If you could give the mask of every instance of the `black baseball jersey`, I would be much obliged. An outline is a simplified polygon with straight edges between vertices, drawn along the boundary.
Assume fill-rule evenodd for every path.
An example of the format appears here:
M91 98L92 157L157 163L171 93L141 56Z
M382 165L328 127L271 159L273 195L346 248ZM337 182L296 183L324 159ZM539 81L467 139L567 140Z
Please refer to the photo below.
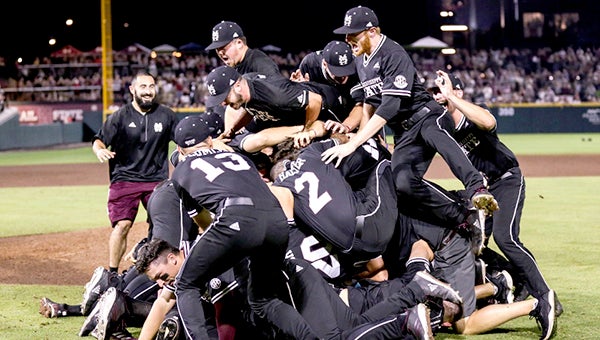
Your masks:
M188 248L198 235L198 227L188 215L184 209L183 205L174 188L171 179L167 179L162 183L156 186L148 201L147 207L149 227L148 239L156 238L161 239L166 241L174 247L181 249Z
M247 79L251 98L248 103L244 104L244 109L252 115L257 123L262 126L285 126L304 125L306 116L306 108L308 104L308 89L282 77L268 77L260 73L253 72L242 75ZM249 128L250 131L256 132L261 129L254 131Z
M286 254L286 259L302 259L308 262L319 271L322 277L327 281L334 284L339 285L351 277L356 270L347 271L348 266L343 263L345 259L340 252L322 238L315 235L302 221L298 221L297 225L290 225L289 234L288 246Z
M285 215L277 199L263 180L251 160L242 154L212 149L201 149L186 156L184 160L177 165L172 175L174 186L192 218L200 208L205 208L215 214L213 221L199 237L192 247L176 278L177 284L175 291L177 299L177 307L183 320L187 335L191 338L208 338L205 326L206 320L198 303L205 287L216 276L248 257L250 261L249 269L252 279L248 281L248 298L253 311L267 319L288 334L296 330L309 337L312 332L298 312L288 304L278 302L276 288L282 277L281 269L289 236Z
M283 172L276 178L274 185L288 188L294 194L294 213L298 220L302 221L316 233L342 251L350 251L353 247L357 246L356 241L357 218L363 210L361 197L354 192L345 175L351 174L358 171L358 167L372 170L379 160L380 152L373 153L373 145L367 143L349 156L341 170L335 167L334 163L326 164L321 160L321 153L338 143L334 138L318 142L312 143L301 151L298 157L288 165L287 170ZM396 222L392 220L392 225ZM393 198L393 189L391 193Z
M345 84L340 84L334 81L326 72L322 65L323 58L322 51L308 53L302 60L299 66L302 75L308 74L311 82L314 82L328 85L336 88L339 94L340 106L341 111L338 113L336 110L336 120L340 122L347 118L348 114L357 103L361 103L364 98L362 90L358 83L358 78L357 74L351 75Z
M157 182L168 178L169 173L168 160L168 154L169 142L173 139L175 127L179 120L176 115L169 107L162 105L157 105L150 111L143 115L134 108L131 102L110 115L92 141L99 139L115 153L115 158L109 159L109 175L111 183L122 181L139 182Z
M277 76L284 78L280 71L278 66L275 61L262 51L258 49L249 48L246 53L243 59L240 63L235 66L235 69L242 75L247 73L254 72L258 72L265 75L270 76L272 75Z
M510 169L519 166L517 159L513 152L504 144L499 139L495 128L491 131L485 131L479 128L473 123L463 116L457 125L454 137L466 152L471 162L477 169L485 174L491 182L498 179ZM479 105L487 109L484 103Z
M243 106L254 118L254 122L247 126L248 131L257 132L267 127L304 125L306 120L306 108L309 102L309 90L322 96L322 104L319 119L331 117L330 111L339 112L339 95L336 89L330 86L313 82L295 82L283 77L268 77L260 73L253 72L242 75L248 82L251 100Z
M228 197L244 197L252 199L255 207L279 207L279 203L267 186L262 180L255 166L251 160L242 154L214 149L202 149L188 155L174 170L172 176L174 186L192 217L198 213L197 208L202 207L214 213L220 209Z
M379 107L383 96L395 96L401 99L400 106L397 111L382 112L382 110L376 110L375 113L388 121L388 126L397 132L404 130L399 124L433 99L420 81L415 67L411 58L402 46L383 34L379 44L371 55L364 55L355 59L357 72L364 95L366 103Z

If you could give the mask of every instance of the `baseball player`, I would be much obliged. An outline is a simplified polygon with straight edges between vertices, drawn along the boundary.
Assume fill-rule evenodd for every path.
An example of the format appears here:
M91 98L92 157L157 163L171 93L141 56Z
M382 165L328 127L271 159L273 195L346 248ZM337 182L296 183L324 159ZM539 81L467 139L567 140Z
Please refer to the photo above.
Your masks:
M299 150L294 148L291 141L277 145L274 160L283 166L275 165L272 171L273 184L272 189L280 201L285 211L290 211L288 219L294 219L298 225L308 227L313 234L333 245L335 249L346 257L352 258L353 266L360 268L359 263L363 263L382 254L394 231L397 212L395 196L389 164L389 152L372 138L352 154L340 168L321 162L320 155L322 151L340 142L338 138L331 138L318 142L314 142Z
M184 158L175 168L172 175L174 186L189 214L202 229L201 235L193 245L180 270L175 279L176 285L175 293L177 305L188 338L207 338L204 313L200 304L202 289L215 274L227 270L247 256L250 260L248 290L248 297L252 310L260 317L267 320L287 334L299 334L307 338L316 338L304 319L290 306L277 299L274 286L282 279L281 272L288 239L287 220L278 202L262 179L252 161L242 154L213 149L210 131L202 117L196 116L181 121L176 128L175 139L179 151ZM215 217L211 223L203 212L208 211Z
M420 82L417 71L411 59L402 46L381 33L377 16L367 7L358 6L346 11L343 26L333 31L337 34L344 34L356 57L355 64L365 99L364 108L369 120L349 142L326 150L321 157L327 163L337 160L336 165L369 138L373 136L387 124L394 132L394 151L392 157L392 168L400 209L406 214L441 225L462 228L480 228L484 222L477 212L450 199L447 192L435 190L422 179L436 152L440 153L458 179L462 182L470 196L474 207L492 212L498 208L493 196L486 189L483 177L472 165L452 136L454 131L451 117L433 99Z
M330 119L325 122L325 127L332 132L345 133L353 131L360 126L362 115L363 92L358 84L358 78L351 48L347 43L341 41L333 40L328 43L322 50L307 54L302 60L298 69L291 74L290 79L297 81L312 81L333 86L338 90L342 103L342 107L339 113L334 119Z
M316 136L312 124L318 119L324 120L329 115L329 110L335 110L337 106L337 92L333 87L312 82L294 82L282 77L268 77L258 73L249 73L242 75L229 66L221 66L212 70L207 77L207 87L210 95L207 99L207 106L215 106L223 103L235 109L243 108L243 114L233 124L233 130L237 131L243 128L252 134L270 127L302 125L302 130L294 134L294 138L301 147L307 144ZM257 149L270 145L265 144Z
M215 50L218 57L222 60L224 64L235 69L241 74L256 72L270 76L278 76L283 77L276 62L261 50L254 48L250 48L247 44L247 40L241 28L237 23L230 21L221 21L212 28L211 37L211 43L204 49L207 51Z
M492 220L492 234L498 247L526 281L526 286L531 295L539 301L537 307L531 314L540 322L542 329L541 339L548 339L554 335L556 329L557 299L555 293L546 282L533 255L523 244L519 238L521 217L525 196L525 182L516 155L498 139L495 118L484 105L477 105L462 99L464 87L463 82L454 75L450 75L443 71L437 71L438 78L434 81L438 88L433 90L435 99L447 108L453 117L456 128L455 137L477 169L487 176L490 191L497 199L502 209L494 213Z
M237 23L230 21L221 21L212 28L211 35L211 43L206 47L206 51L215 50L217 55L225 65L236 69L240 74L244 74L254 72L258 72L266 76L284 78L277 63L260 49L250 48L247 44L247 39L242 29ZM233 138L237 131L234 126L234 122L243 114L243 109L235 109L228 106L225 111L225 126L222 138Z
M146 209L148 200L155 186L169 177L168 156L169 143L172 139L174 128L178 121L176 114L168 107L156 103L156 84L153 76L146 72L139 72L134 77L129 89L134 100L109 116L93 139L92 150L101 163L108 161L110 182L108 200L108 215L113 228L109 240L109 270L116 272L127 247L127 236L135 220L140 202Z

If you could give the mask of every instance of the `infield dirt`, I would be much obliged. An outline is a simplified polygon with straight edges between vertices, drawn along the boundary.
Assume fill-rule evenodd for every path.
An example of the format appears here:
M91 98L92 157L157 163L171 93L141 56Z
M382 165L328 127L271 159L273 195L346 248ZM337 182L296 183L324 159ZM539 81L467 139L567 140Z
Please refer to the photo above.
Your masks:
M88 281L94 269L99 266L104 266L108 261L108 239L111 229L107 220L107 225L76 232L0 238L0 284L83 285ZM105 165L90 163L80 164L25 166L10 166L0 167L0 187L39 186L108 185L108 171ZM522 171L526 177L571 176L600 176L600 155L569 155L567 156L519 156ZM431 179L452 178L452 174L441 158L436 157L426 176ZM147 234L147 223L135 223L129 237L129 247ZM129 264L121 262L121 270L125 269ZM106 202L97 202L102 206Z

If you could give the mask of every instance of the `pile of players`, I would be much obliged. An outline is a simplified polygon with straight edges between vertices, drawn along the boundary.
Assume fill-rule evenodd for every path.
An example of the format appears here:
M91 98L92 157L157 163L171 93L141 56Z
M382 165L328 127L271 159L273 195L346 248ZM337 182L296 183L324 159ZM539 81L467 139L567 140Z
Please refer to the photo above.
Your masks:
M128 338L127 326L142 327L139 339L271 338L320 339L326 338L433 339L435 332L452 331L462 334L481 334L519 316L534 316L541 329L541 340L556 335L556 319L563 311L554 291L546 283L532 255L518 238L525 187L516 157L497 137L495 119L484 105L476 105L462 99L463 83L452 75L439 70L435 88L425 89L406 50L381 32L376 14L368 8L360 6L347 10L343 25L333 32L345 36L345 41L331 41L324 49L307 55L289 80L281 75L275 63L260 50L249 48L242 30L236 23L224 21L214 26L209 50L214 49L225 65L216 68L207 76L208 112L179 120L172 135L178 151L170 158L175 167L171 177L155 188L147 207L151 227L149 236L129 256L135 264L121 275L99 267L86 287L81 306L70 306L42 298L40 313L50 317L73 315L87 316L79 335ZM423 177L436 152L441 154L465 189L451 192ZM487 247L491 235L506 259ZM388 146L386 131L393 132L393 146Z

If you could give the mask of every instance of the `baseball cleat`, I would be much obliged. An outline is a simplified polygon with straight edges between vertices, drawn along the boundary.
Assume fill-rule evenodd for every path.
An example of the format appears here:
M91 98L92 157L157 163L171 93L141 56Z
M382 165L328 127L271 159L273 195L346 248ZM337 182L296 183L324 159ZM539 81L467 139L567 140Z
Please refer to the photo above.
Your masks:
M426 296L435 297L450 301L460 305L462 305L462 299L457 291L453 289L450 285L439 280L427 272L425 271L420 271L415 274L412 280L417 283L424 292Z
M482 187L483 188L478 189L475 193L471 198L471 202L474 208L484 210L487 216L492 216L493 212L499 209L498 203L491 193L487 189Z
M555 299L555 294L553 290L550 290L538 299L537 305L535 309L530 312L530 318L535 318L542 332L539 340L546 340L551 338L555 335L557 326L556 322Z
M55 318L60 317L67 316L67 311L62 304L59 304L45 297L40 300L40 304L39 313L43 315L44 317L49 318Z
M88 315L97 301L98 299L107 288L108 284L108 270L102 267L97 267L94 272L89 282L85 286L83 297L81 305L81 311L84 316Z
M98 302L100 306L97 318L97 324L95 330L96 336L98 340L110 339L113 332L115 332L122 325L124 317L126 313L126 302L125 297L122 292L111 286L102 296Z
M433 332L431 327L430 318L430 312L426 305L422 303L420 303L415 306L407 310L407 331L413 335L416 339L421 340L434 340Z
M513 282L512 277L506 270L500 271L502 272L497 271L491 272L487 277L490 282L497 288L497 293L493 296L497 303L505 304L514 302L513 287Z

